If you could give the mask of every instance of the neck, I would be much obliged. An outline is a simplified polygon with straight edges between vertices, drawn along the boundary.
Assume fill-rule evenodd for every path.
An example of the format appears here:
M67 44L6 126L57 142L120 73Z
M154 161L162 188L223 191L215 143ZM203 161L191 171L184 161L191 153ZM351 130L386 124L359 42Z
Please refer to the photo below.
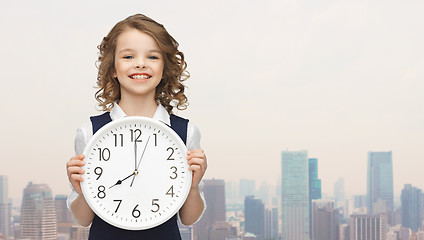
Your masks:
M158 105L154 99L155 98L139 98L127 97L121 96L121 99L118 105L119 105L124 112L127 116L141 116L148 117L152 118L158 106Z

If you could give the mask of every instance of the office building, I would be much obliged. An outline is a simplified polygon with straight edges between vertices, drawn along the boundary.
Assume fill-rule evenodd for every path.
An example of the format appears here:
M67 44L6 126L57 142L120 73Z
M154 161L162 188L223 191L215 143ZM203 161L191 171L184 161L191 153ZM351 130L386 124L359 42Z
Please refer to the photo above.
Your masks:
M276 207L274 208L272 208L271 213L271 234L270 238L273 239L277 239L279 235L279 215L278 208Z
M367 202L366 204L367 199L366 195L355 195L354 198L354 208L357 209L366 208L367 204Z
M68 209L67 204L67 196L65 195L56 195L55 198L55 205L57 222L60 223L73 223L73 217L71 211Z
M308 159L309 165L309 181L310 195L310 199L312 200L317 199L321 199L321 179L318 179L318 159L316 158L310 158Z
M191 226L186 226L178 222L178 225L181 237L182 240L192 240L193 238L193 227Z
M282 154L281 167L282 171L281 192L282 231L282 240L310 240L310 221L309 188L309 183L308 156L307 151L283 151Z
M317 199L321 199L321 181L318 177L318 159L316 158L310 158L308 159L309 179L309 208L310 222L309 224L311 237L312 235L312 200Z
M312 216L313 222L312 220L313 225L312 230L312 240L339 240L339 213L338 209L335 209L334 205L334 201L330 200L312 200Z
M225 181L226 200L227 205L228 204L240 202L238 201L239 191L239 186L238 182L234 181Z
M243 202L246 196L255 195L255 180L247 179L240 179L239 182L239 197L240 197Z
M386 240L387 224L387 220L385 214L378 215L352 215L349 222L350 226L350 240Z
M21 211L20 223L21 233L21 238L25 239L42 240L57 240L56 211L51 189L45 184L33 184L31 181L24 190Z
M424 231L420 231L416 233L416 240L424 240Z
M393 210L393 173L392 156L392 152L390 151L388 152L369 152L368 155L367 180L367 210L368 214L378 214L382 212L383 205L385 209L384 213L386 213Z
M264 236L265 234L265 239L277 239L278 237L278 210L277 208L273 208L271 209L265 209L265 221L264 226L265 224L265 229Z
M70 239L73 240L87 240L89 236L89 233L90 227L76 226L72 226L70 229Z
M64 195L56 195L54 200L56 213L57 233L61 235L62 236L67 236L69 237L71 229L74 225L74 223L71 211L68 209L66 201L68 196Z
M8 196L8 180L6 176L0 175L0 234L1 234L6 238L7 238L14 233L11 232L11 218L10 213L11 211Z
M245 214L245 232L249 232L255 234L258 240L263 240L264 238L265 226L264 219L265 221L265 210L264 205L260 199L255 199L255 197L253 196L247 196L246 195L244 204L245 208L244 212Z
M334 187L334 188L335 208L340 208L344 207L345 203L345 192L344 179L345 178L341 177L335 182Z
M209 234L209 240L224 240L236 238L237 234L236 228L232 226L228 222L222 221L216 221L210 228L209 226L209 231L208 236Z
M201 219L195 224L193 228L194 234L194 238L198 240L209 239L209 227L213 226L214 223L218 221L225 222L226 220L226 214L225 191L225 184L224 180L212 179L204 179L204 184L203 191L207 207Z
M265 182L262 182L261 184L256 191L256 192L255 196L260 199L261 199L264 204L269 204L271 203L270 190L271 188L269 184Z
M409 228L414 232L416 232L422 228L423 198L423 194L421 189L414 187L410 184L405 184L402 190L401 195L402 217L402 226Z
M338 240L350 240L350 229L348 224L340 224L339 227L339 236Z

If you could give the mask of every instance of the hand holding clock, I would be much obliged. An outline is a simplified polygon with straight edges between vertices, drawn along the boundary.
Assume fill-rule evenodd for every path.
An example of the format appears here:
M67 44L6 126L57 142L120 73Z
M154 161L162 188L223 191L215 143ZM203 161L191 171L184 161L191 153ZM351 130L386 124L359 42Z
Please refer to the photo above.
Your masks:
M207 161L206 156L203 150L204 149L193 149L195 150L190 150L187 152L187 156L188 164L190 165L189 170L193 171L191 188L197 188L204 175L207 168Z
M201 215L204 208L203 201L201 197L199 188L199 184L207 168L207 161L206 156L203 149L195 149L187 151L187 157L189 168L192 172L192 183L190 191L188 196L183 206L179 212L181 220L184 225L190 225L196 222Z
M82 160L86 157L82 154L71 157L70 159L67 163L66 165L68 178L72 186L76 192L80 195L82 194L81 185L80 187L80 182L84 181L84 180L81 175L85 173L85 172L82 168L85 164L86 163Z

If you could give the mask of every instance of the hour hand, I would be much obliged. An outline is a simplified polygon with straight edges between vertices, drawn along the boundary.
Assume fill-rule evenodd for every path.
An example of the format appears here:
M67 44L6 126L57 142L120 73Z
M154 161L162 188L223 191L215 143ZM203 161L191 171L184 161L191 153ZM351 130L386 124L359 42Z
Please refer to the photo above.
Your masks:
M132 174L121 180L118 180L114 185L109 188L109 189L117 185L123 184L122 183L122 182L134 175L136 174L136 172L135 170Z

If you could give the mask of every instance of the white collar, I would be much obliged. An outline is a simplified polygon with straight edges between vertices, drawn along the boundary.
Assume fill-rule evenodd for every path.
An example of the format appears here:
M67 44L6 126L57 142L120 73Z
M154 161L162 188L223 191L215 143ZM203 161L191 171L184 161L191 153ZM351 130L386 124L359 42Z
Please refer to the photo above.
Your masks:
M160 104L159 104L156 110L152 119L154 119L162 122L168 125L170 125L170 116L166 109ZM115 101L114 107L111 109L110 114L112 120L115 120L120 119L127 116L125 113Z

